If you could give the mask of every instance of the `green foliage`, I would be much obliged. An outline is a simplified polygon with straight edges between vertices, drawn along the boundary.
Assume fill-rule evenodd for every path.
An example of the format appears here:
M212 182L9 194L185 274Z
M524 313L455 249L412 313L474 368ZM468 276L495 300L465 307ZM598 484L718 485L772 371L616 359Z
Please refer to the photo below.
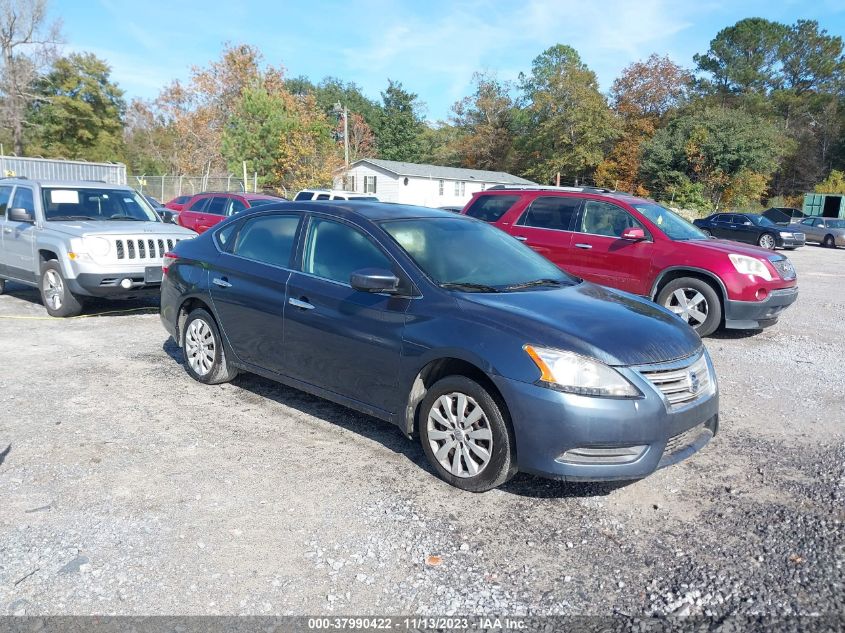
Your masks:
M38 98L28 117L31 134L32 151L43 155L95 161L115 161L123 157L123 117L126 107L123 97L123 91L110 81L110 67L91 53L69 55L56 61L51 71L36 83Z
M817 193L828 193L845 194L845 173L837 170L832 170L826 179L816 185L814 191Z
M388 79L389 83L385 92L381 93L383 101L383 107L376 130L379 157L383 159L410 162L420 162L423 154L423 135L425 126L419 113L420 106L417 95L404 90L401 83Z
M527 177L542 183L553 182L559 171L566 181L590 176L603 159L610 143L618 133L616 121L604 97L599 91L595 74L583 63L575 50L566 45L558 45L548 49L534 60L530 76L520 75L520 82L523 93L522 108L516 113L515 126L519 135L517 145L519 170Z
M676 208L691 210L696 211L699 217L703 217L707 215L712 211L713 207L712 203L706 197L703 183L694 183L685 176L680 176L677 181L677 184L672 185L667 191L663 192L662 200L667 204Z

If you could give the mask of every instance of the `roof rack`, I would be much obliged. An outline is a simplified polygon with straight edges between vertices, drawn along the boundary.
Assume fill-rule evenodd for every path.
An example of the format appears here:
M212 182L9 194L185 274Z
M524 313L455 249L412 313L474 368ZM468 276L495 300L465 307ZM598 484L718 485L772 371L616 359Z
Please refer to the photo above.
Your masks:
M589 186L581 187L557 186L531 185L511 185L499 184L487 188L487 190L539 190L562 191L575 192L598 193L613 193L616 191L609 189Z

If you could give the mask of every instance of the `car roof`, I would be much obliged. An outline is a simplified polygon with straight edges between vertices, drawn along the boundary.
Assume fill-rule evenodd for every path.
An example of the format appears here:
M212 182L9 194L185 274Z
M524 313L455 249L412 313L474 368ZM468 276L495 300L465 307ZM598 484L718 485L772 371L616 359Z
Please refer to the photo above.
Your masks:
M529 186L505 186L498 188L491 188L474 194L480 197L488 195L518 195L522 194L553 195L559 195L575 197L608 198L622 201L628 204L655 204L654 200L641 197L625 192L607 190L591 187L577 188L579 187Z
M264 213L276 210L304 210L316 212L323 212L329 210L339 217L358 217L372 221L420 218L447 218L452 219L464 217L448 211L419 206L371 201L341 200L326 200L322 201L296 201L260 206L254 210L259 213ZM470 221L475 221L470 218L465 218Z

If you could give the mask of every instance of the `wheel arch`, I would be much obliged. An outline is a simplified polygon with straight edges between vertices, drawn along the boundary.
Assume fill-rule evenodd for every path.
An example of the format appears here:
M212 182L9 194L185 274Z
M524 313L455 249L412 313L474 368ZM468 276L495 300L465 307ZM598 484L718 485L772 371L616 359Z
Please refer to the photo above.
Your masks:
M176 325L176 341L178 346L182 347L183 332L185 322L189 314L197 308L201 308L208 312L220 332L220 325L212 309L209 301L197 296L193 296L185 299L180 305L177 314Z
M653 284L650 295L651 300L656 302L657 297L663 288L670 282L683 277L690 277L699 279L710 285L716 292L722 304L722 319L724 322L724 313L728 298L727 290L722 281L718 276L707 270L691 267L673 267L662 271Z

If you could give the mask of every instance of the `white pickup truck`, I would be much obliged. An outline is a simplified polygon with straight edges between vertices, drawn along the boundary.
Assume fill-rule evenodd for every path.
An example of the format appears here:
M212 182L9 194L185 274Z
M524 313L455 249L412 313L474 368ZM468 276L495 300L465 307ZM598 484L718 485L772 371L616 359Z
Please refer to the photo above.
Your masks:
M81 312L85 297L124 298L159 292L163 257L178 241L195 237L196 233L183 227L163 222L142 196L129 187L90 181L72 182L31 180L23 178L2 178L0 182L0 293L4 292L7 279L38 287L47 312L56 317L75 316Z

